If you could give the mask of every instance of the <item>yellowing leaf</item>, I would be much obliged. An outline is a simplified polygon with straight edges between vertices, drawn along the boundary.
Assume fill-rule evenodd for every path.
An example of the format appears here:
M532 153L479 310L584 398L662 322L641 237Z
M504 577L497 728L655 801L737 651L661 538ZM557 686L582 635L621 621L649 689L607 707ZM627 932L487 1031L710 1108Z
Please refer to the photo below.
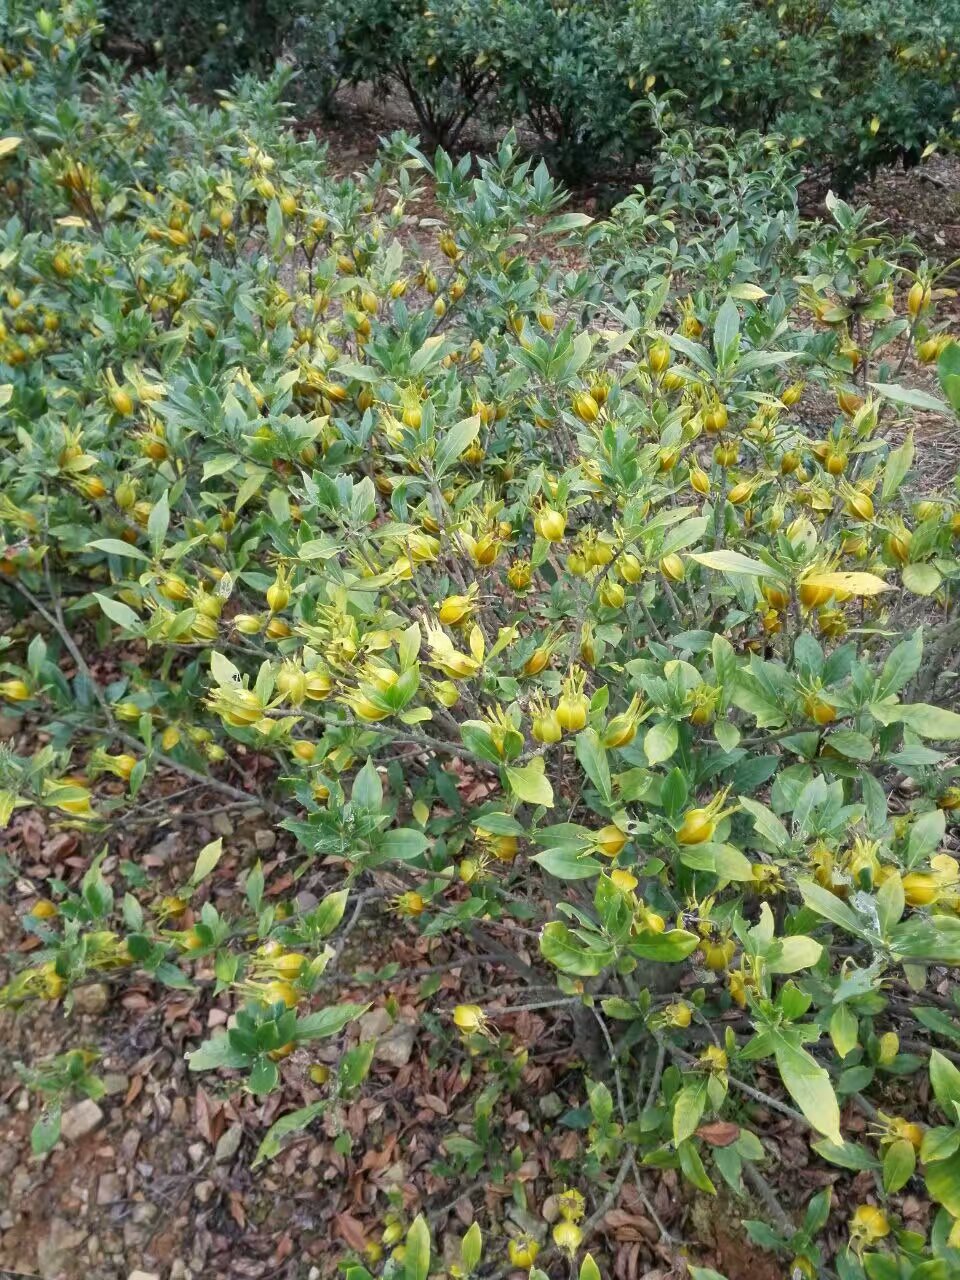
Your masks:
M784 1085L812 1127L838 1145L842 1143L839 1106L828 1074L806 1050L779 1032L774 1032L774 1056Z
M895 588L876 575L866 572L841 572L837 571L810 575L803 579L804 583L814 586L823 586L834 592L845 593L852 596L870 597Z
M8 136L0 139L0 159L10 154L18 148L22 142L22 138L18 136Z
M520 800L528 803L550 807L554 804L554 795L552 786L544 771L544 762L542 757L536 757L525 766L507 766L505 770L506 776L511 789Z
M206 845L198 854L194 870L190 879L190 884L197 885L213 870L222 855L223 847L222 837Z
M754 301L758 301L768 296L768 293L757 285L749 282L745 282L734 285L729 291L730 296L740 300Z
M724 572L758 577L775 575L769 566L733 550L721 550L712 552L690 553L687 557L707 567Z

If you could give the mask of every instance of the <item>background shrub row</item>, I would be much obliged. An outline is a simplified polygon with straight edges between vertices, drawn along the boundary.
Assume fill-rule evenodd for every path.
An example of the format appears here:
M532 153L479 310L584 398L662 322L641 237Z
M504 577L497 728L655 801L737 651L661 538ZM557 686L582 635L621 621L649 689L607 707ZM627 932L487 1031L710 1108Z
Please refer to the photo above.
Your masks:
M631 167L649 153L653 135L646 94L675 91L681 112L694 120L781 133L842 185L861 172L901 157L912 163L955 123L960 2L951 0L932 6L917 0L681 0L666 6L633 0L406 0L256 0L229 0L209 9L181 0L159 7L143 0L114 0L107 28L116 52L160 58L179 70L188 65L212 87L221 88L237 70L265 71L281 56L299 64L302 107L329 109L340 86L366 81L393 86L410 99L426 141L454 146L471 122L528 124L554 166L578 175L614 164Z

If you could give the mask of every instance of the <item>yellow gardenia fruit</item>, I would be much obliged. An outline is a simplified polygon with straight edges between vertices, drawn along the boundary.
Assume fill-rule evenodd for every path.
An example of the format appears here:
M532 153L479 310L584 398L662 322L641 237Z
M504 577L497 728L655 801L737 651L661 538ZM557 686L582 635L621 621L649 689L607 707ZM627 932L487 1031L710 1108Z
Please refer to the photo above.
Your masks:
M630 892L636 889L639 883L638 878L626 870L619 868L615 868L610 873L610 878L613 884L620 890L624 892Z
M616 568L622 578L629 584L635 584L640 580L643 570L642 561L634 554L628 552L621 555L617 562Z
M307 673L305 688L305 697L311 701L322 701L330 695L335 685L329 672L322 669L315 669Z
M562 738L563 730L557 711L542 700L538 699L531 703L531 736L537 741L548 745L558 742Z
M923 1127L915 1122L911 1122L895 1116L890 1122L890 1129L893 1139L902 1139L911 1143L915 1150L919 1152L923 1143L924 1131Z
M878 1045L878 1062L882 1065L887 1066L891 1064L899 1053L899 1036L894 1030L885 1033L880 1037Z
M590 424L596 422L600 411L598 403L592 394L586 391L581 391L574 395L571 404L573 412L583 423Z
M823 726L832 722L836 718L837 708L825 698L815 695L810 695L804 699L804 710L806 715L818 725Z
M851 1235L864 1242L871 1243L886 1237L890 1231L890 1225L886 1213L882 1210L875 1206L864 1204L857 1207L850 1220L850 1227Z
M290 594L289 580L286 574L280 569L273 584L267 589L266 600L271 613L279 613L286 607L290 599Z
M627 834L614 824L608 824L596 832L594 837L598 852L611 859L617 857L627 843L628 838Z
M677 553L671 553L661 558L659 567L664 576L670 581L679 582L683 580L685 576L685 567L683 559Z
M460 1004L455 1007L453 1014L453 1020L458 1029L467 1034L473 1034L482 1030L486 1021L483 1010L480 1006L473 1004Z
M691 488L700 495L705 496L709 494L711 489L711 484L709 476L703 469L695 464L690 471L689 477Z
M437 613L440 621L447 625L454 625L460 622L471 614L475 607L475 602L473 597L469 595L455 595L447 596L437 607Z
M110 391L108 398L115 412L124 417L129 417L134 411L135 405L132 396L123 387L113 386Z
M228 724L238 727L254 725L263 715L263 705L258 697L252 690L238 688L218 690L213 707Z
M940 887L934 875L930 873L920 872L909 872L902 880L905 902L912 907L930 906L938 899Z
M727 968L736 951L736 944L730 938L716 942L707 942L702 947L703 961L706 968L713 972L721 972Z
M533 1265L539 1252L540 1246L534 1238L526 1235L510 1240L508 1247L508 1253L510 1264L515 1267L529 1270Z
M657 340L651 345L648 355L648 362L651 370L656 374L660 374L667 369L671 359L671 349L668 342L662 338Z
M599 593L600 602L608 608L618 610L622 608L626 600L626 593L622 584L608 577L601 587Z
M534 519L534 527L537 534L548 542L558 542L562 540L566 527L566 514L549 507L542 507Z
M684 1002L675 1002L666 1006L663 1011L663 1016L672 1027L684 1028L690 1025L692 1018L692 1007Z
M557 717L562 729L566 732L576 733L583 729L586 723L589 706L589 700L584 692L585 672L575 670L564 682L557 708Z
M16 702L26 701L32 696L27 684L21 679L13 678L0 683L0 695L9 701Z
M560 1194L557 1206L561 1217L567 1222L579 1222L584 1215L586 1204L583 1194L575 1188L566 1188Z
M638 695L634 695L627 709L610 720L603 736L603 742L605 747L616 749L629 745L635 737L641 714L641 703Z
M562 1220L553 1227L552 1234L553 1240L558 1249L571 1256L576 1253L582 1241L582 1231L573 1221Z
M531 584L533 572L531 562L517 559L510 566L507 572L507 579L511 587L516 591L526 590Z
M717 825L709 808L691 808L684 815L681 826L676 835L677 842L684 845L694 845L707 842L712 839Z
M265 984L259 991L265 1004L270 1005L282 1002L287 1008L293 1008L298 1002L297 992L288 980L278 979Z
M912 286L908 294L907 303L907 308L911 317L916 318L923 309L930 303L930 289L918 280Z

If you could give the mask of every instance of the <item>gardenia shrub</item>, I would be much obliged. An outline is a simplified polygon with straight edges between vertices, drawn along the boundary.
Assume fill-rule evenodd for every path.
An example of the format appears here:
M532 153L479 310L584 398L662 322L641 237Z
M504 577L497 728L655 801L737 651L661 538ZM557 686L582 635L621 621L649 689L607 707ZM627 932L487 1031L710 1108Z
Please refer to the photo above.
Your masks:
M356 181L330 177L322 148L283 129L284 76L238 83L216 108L199 107L160 76L91 71L96 11L83 2L37 13L4 31L0 356L0 561L4 624L0 696L44 741L32 754L0 753L0 821L8 828L32 808L79 835L90 861L79 883L16 880L23 929L36 945L15 953L1 1003L27 1018L36 1000L70 1009L75 990L102 977L208 990L231 1002L233 1019L189 1051L190 1068L261 1096L286 1086L293 1105L263 1136L260 1160L321 1115L334 1127L373 1059L353 1025L366 1006L343 943L361 922L438 937L547 990L577 1025L588 1155L574 1187L557 1177L559 1217L541 1248L491 1218L465 1233L459 1273L575 1262L582 1280L596 1277L585 1192L632 1178L644 1199L658 1169L679 1169L691 1195L762 1188L771 1145L751 1105L791 1117L826 1170L869 1173L871 1182L830 1265L841 1280L950 1277L960 1264L960 1024L947 976L960 961L959 867L951 853L960 714L937 701L956 636L958 491L926 493L910 430L914 412L960 407L960 359L938 316L938 272L835 197L825 224L800 220L794 163L771 139L712 131L663 136L651 180L601 224L569 211L546 169L518 159L511 136L487 161L430 159L399 133ZM295 840L320 894L315 906L271 889L263 868L217 839L166 880L112 854L110 834L170 774L239 806L255 803ZM512 1031L511 997L478 976L470 1003L423 995L432 1051L485 1080L472 1133L450 1127L447 1167L458 1176L508 1176L510 1097L522 1086L530 1049ZM830 1188L746 1228L799 1277L822 1274ZM33 1131L37 1151L56 1142L63 1098L102 1090L93 1053L78 1048L21 1069L45 1106ZM350 1258L349 1275L428 1275L430 1226L393 1208L384 1220L385 1257ZM409 204L429 183L440 215L427 244L410 236ZM340 1063L286 1075L320 1037L340 1045ZM902 1226L906 1191L932 1207L926 1236ZM945 400L916 386L917 365L939 370Z

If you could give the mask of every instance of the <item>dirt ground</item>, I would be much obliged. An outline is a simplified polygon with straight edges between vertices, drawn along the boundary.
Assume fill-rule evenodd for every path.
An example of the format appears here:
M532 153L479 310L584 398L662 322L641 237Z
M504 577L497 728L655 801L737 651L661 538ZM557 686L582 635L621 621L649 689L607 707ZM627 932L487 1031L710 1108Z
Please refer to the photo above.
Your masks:
M295 1140L276 1161L250 1168L260 1137L276 1115L319 1096L305 1068L325 1055L285 1067L286 1089L265 1102L228 1092L214 1076L190 1076L183 1053L227 1017L227 1002L196 992L106 982L87 987L73 1012L48 1006L0 1016L0 1269L48 1280L213 1280L314 1280L334 1274L343 1251L376 1241L388 1203L427 1213L439 1245L449 1252L476 1214L541 1234L547 1229L537 1210L564 1169L576 1173L585 1158L586 1133L563 1123L564 1114L579 1105L582 1075L571 1025L554 1010L510 1012L511 976L486 967L456 967L443 939L421 940L391 919L390 927L350 940L364 969L397 964L401 973L387 984L355 985L346 998L373 1001L373 1008L343 1042L376 1037L378 1046L372 1074L357 1100ZM432 1057L416 1028L425 1011L467 1000L479 989L498 989L502 1026L532 1052L498 1138L506 1155L518 1151L514 1178L503 1183L471 1182L444 1149L445 1137L471 1133L474 1101L487 1081L458 1055ZM153 794L162 801L146 821L111 832L108 868L126 858L151 870L160 892L176 883L174 867L219 833L239 867L261 857L271 893L322 893L322 868L316 884L295 883L293 843L261 814L223 809L199 788L164 802L180 784L168 777ZM784 1264L755 1249L731 1223L764 1211L725 1199L693 1206L674 1172L649 1172L643 1178L649 1202L690 1259L739 1280L778 1280ZM857 193L893 229L944 262L960 255L960 162L936 156L916 171L884 171ZM24 945L14 907L52 875L76 884L91 853L74 834L48 830L39 814L19 810L0 853L0 957ZM71 1109L61 1142L46 1156L29 1153L35 1103L9 1066L83 1044L99 1047L106 1097ZM614 1280L667 1280L684 1274L629 1179L603 1217L594 1248L608 1260ZM789 1204L801 1203L838 1173L810 1160L807 1137L791 1120L753 1109L767 1138L766 1177ZM381 135L411 120L361 94L346 100L339 121L318 125L336 172L349 173L367 164ZM929 415L917 435L922 467L944 487L958 469L956 427ZM900 1207L907 1225L925 1229L925 1206L907 1196ZM579 191L573 203L594 212L597 195ZM7 721L0 725L0 737L14 737L26 727ZM526 1189L530 1213L519 1208L514 1184ZM932 390L928 373L913 368L909 377ZM847 1177L845 1195L857 1195L857 1180ZM844 1120L853 1129L866 1123L856 1113ZM430 968L430 980L407 973Z

